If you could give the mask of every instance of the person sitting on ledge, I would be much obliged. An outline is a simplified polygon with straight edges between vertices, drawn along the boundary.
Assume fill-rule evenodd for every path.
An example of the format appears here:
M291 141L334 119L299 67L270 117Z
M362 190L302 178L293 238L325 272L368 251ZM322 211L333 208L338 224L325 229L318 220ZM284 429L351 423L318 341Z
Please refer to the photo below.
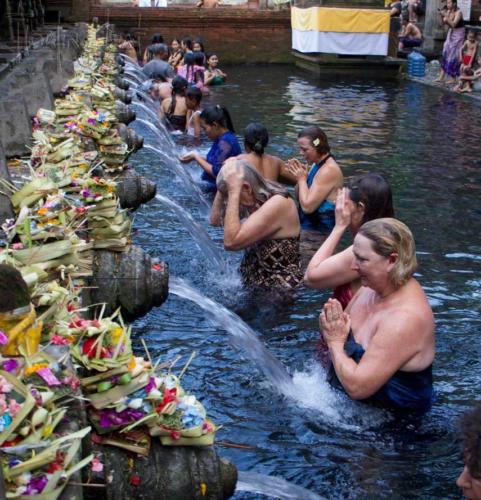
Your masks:
M474 71L470 68L464 68L463 72L459 78L459 82L453 89L454 91L463 93L464 92L473 92L471 91L481 92L481 54L477 59L478 68Z
M464 463L464 468L456 482L457 486L463 490L463 495L467 498L473 500L481 500L481 405L479 405L472 410L464 414L461 425Z
M196 5L196 7L201 8L201 7L208 8L217 8L219 5L219 0L199 0L199 1Z
M403 15L401 19L401 27L402 25L401 33L399 37L399 50L409 49L415 47L420 47L423 42L423 38L421 30L416 25L409 21L408 17Z
M266 180L249 164L242 160L230 159L224 165L217 178L217 192L211 212L210 223L215 226L224 225L224 246L226 250L236 251L246 249L240 268L244 284L269 289L293 289L302 283L302 271L300 265L299 241L300 237L300 224L295 202L281 185ZM247 218L241 222L242 212L247 212Z
M344 312L340 303L335 299L328 299L320 316L320 325L323 336L328 346L332 364L330 376L332 385L345 390L351 398L371 402L380 406L403 412L425 412L431 407L434 397L432 378L432 365L435 354L434 317L426 296L420 285L413 276L417 265L414 240L409 228L400 221L390 218L382 218L367 222L359 230L354 240L352 268L360 275L362 285Z

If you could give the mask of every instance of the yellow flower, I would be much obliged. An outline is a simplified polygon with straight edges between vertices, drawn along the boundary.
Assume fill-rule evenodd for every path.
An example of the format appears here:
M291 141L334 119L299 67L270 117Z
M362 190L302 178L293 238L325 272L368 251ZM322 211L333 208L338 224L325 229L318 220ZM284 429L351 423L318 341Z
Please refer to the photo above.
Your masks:
M119 342L123 334L124 330L119 326L118 326L116 327L115 327L110 330L110 334L112 339L112 343L115 345Z
M74 173L73 171L71 176L73 180L74 178L74 180L78 178L78 173L74 171Z
M48 368L49 364L47 363L38 363L30 366L25 369L25 376L27 377L34 373L43 368Z
M53 431L53 427L50 425L46 425L48 426L45 426L42 432L43 437L46 438L47 438L51 435Z

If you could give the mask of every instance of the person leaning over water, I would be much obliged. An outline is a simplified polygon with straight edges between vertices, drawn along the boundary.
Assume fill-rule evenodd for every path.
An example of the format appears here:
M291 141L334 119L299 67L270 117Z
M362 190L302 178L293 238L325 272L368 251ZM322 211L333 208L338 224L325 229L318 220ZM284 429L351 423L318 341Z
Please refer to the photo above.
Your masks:
M209 139L214 141L208 153L206 158L197 153L190 153L180 158L181 162L188 162L195 160L203 170L201 178L207 185L207 191L216 191L216 178L224 163L228 158L237 156L242 152L234 132L233 124L228 110L225 107L218 105L207 107L200 113L201 125Z
M413 236L407 226L396 219L383 218L370 221L362 225L354 239L352 268L358 273L362 285L344 312L340 303L335 299L328 299L320 316L320 325L323 336L328 346L332 363L331 372L331 384L344 389L351 398L371 402L394 410L418 412L428 411L433 401L432 365L435 354L434 320L432 311L424 291L413 276L417 265Z
M464 468L456 482L457 486L463 490L463 495L467 498L473 500L481 500L481 406L479 405L464 415L462 421L462 438L464 462Z
M386 217L394 217L394 212L391 188L387 181L380 175L370 173L357 176L351 179L347 187L339 190L336 201L335 218L335 225L328 237L309 262L304 278L304 282L308 287L318 289L334 288L334 297L340 301L341 305L345 308L361 285L361 280L357 272L351 266L354 255L352 245L337 254L334 253L347 229L355 236L362 225L370 220Z
M334 226L334 214L337 191L343 184L343 173L331 154L328 140L324 132L317 126L307 126L299 132L297 141L302 155L306 161L312 164L311 170L297 159L287 160L288 171L297 178L296 190L300 206L300 215L301 225L304 230L321 232L325 233L331 231Z
M302 281L299 246L300 226L296 205L285 188L264 178L245 160L230 159L224 165L217 178L217 192L211 212L210 223L215 226L224 225L224 246L226 250L236 251L246 249L240 268L240 272L246 285L257 286L269 289L274 288L289 289L299 286ZM241 214L245 210L248 217L241 223Z
M269 136L266 127L259 123L250 123L246 128L244 132L244 145L246 153L238 156L237 159L246 161L260 173L265 179L277 182L281 179L291 183L296 183L297 178L289 172L284 161L278 157L265 153L265 148L268 144L269 140Z

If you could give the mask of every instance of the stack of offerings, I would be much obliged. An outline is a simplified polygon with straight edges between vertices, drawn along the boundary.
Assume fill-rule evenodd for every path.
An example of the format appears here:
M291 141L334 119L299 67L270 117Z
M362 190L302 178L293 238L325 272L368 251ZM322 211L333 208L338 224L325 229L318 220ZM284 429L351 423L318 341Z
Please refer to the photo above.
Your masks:
M93 242L93 248L98 249L109 249L115 251L122 251L127 250L130 243L129 237L131 229L131 221L126 210L121 210L116 193L116 182L111 180L95 177L84 179L81 188L80 195L85 204L88 223L89 236Z
M64 334L78 338L72 350L72 354L82 369L81 384L84 395L91 405L88 412L90 421L99 434L116 432L127 433L140 426L146 426L151 436L158 436L163 445L182 445L201 446L213 444L216 430L215 425L207 418L204 406L192 395L186 394L180 384L180 379L170 373L162 373L158 365L132 354L130 336L130 328L124 325L120 316L115 316L89 321L84 320L76 323Z
M61 401L65 402L79 383L75 375L59 362L44 352L21 358L2 358L0 362L0 443L3 453L2 468L5 481L6 499L19 499L39 495L48 500L58 498L72 474L86 465L93 459L92 454L79 462L75 460L82 438L90 432L90 426L67 436L52 439L57 427L66 415L66 408L58 405Z

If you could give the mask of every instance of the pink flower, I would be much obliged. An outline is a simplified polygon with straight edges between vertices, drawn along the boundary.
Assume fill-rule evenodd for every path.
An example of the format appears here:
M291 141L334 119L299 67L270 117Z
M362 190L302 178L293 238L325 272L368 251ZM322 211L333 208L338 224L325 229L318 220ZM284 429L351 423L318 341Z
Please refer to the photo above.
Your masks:
M0 415L2 415L6 413L8 407L6 402L6 398L4 394L0 394Z
M10 415L12 418L20 411L21 407L21 405L16 401L17 400L11 399L9 403L9 411Z
M52 336L51 341L54 345L69 345L70 343L68 339L57 334L56 334Z
M13 387L4 377L0 376L0 393L8 393L12 391Z
M91 466L92 472L102 472L104 468L104 465L100 462L99 458L96 457L92 459Z
M12 249L15 250L20 250L24 248L24 245L21 243L16 243L12 244Z
M4 345L8 344L8 338L6 334L2 331L0 329L0 345Z

